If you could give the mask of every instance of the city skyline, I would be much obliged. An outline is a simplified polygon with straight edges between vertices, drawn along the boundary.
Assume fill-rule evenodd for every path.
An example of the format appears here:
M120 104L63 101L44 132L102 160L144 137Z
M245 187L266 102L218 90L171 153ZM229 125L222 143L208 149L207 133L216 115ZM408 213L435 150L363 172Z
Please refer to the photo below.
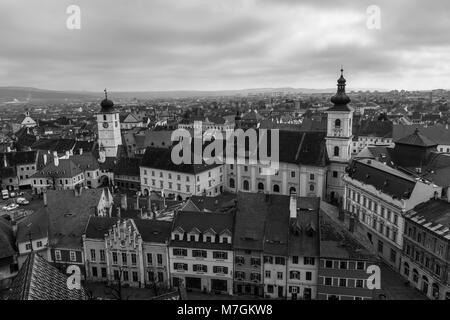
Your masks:
M348 3L344 1L325 1L318 3L311 1L241 1L233 3L222 1L134 1L126 4L97 1L93 3L83 0L74 2L47 0L45 6L21 1L5 1L0 4L2 51L0 55L0 86L22 86L53 90L71 90L94 91L107 87L110 91L237 90L256 88L313 88L326 89L334 87L334 76L343 64L350 85L348 89L413 90L449 89L450 71L450 42L443 36L450 27L445 15L450 5L447 1L436 1L426 6L423 1L397 1L393 4L387 1ZM66 28L67 6L75 4L81 8L81 30L70 30ZM381 29L367 29L367 8L373 4L380 8ZM410 18L420 11L420 18Z

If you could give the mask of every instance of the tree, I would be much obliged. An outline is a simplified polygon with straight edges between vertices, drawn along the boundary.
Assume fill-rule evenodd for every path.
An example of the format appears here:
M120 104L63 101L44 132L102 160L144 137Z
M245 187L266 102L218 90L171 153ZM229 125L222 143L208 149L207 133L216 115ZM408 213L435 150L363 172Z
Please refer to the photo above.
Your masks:
M112 295L115 300L128 300L129 296L128 296L124 298L123 295L123 291L122 280L124 268L120 266L119 267L119 275L118 279L113 281L106 286L109 290L108 294Z

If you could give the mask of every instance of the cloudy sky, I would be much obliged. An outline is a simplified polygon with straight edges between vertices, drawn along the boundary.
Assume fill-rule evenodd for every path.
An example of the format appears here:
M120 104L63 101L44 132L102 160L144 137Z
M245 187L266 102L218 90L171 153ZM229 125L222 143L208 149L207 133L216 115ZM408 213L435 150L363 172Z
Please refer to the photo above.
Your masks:
M0 86L32 86L40 88L100 91L105 87L115 90L210 90L276 87L333 88L343 63L349 88L414 89L450 88L450 0L370 0L345 1L341 0L135 0L120 1L103 0L0 0ZM81 30L70 30L66 27L67 7L74 4L81 8ZM368 5L378 5L381 10L381 30L367 29Z

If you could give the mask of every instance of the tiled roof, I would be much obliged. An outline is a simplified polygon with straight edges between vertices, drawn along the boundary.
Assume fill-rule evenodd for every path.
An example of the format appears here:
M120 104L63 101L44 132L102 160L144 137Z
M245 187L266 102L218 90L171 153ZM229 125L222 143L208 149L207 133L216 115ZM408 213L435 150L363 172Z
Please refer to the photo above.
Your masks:
M393 130L393 136L394 140L398 140L411 134L418 128L419 128L421 134L425 136L437 144L448 145L450 144L450 130L447 126L441 125L426 126L418 125L394 125Z
M238 195L237 209L235 221L234 244L234 248L246 250L263 250L263 242L266 219L268 214L268 209L264 194L244 193L239 192Z
M420 204L413 209L409 211L405 214L405 218L409 219L446 239L450 240L450 203L447 201L439 199L432 199Z
M5 157L6 155L6 159L8 166L13 166L29 164L35 164L37 159L37 151L33 150L34 151L24 151L12 152L0 153L0 158L1 164L3 167Z
M11 286L11 290L8 296L7 300L86 300L86 294L84 288L78 289L69 289L67 285L67 276L63 274L37 253L31 253L22 266Z
M75 196L74 190L47 190L48 205L45 209L48 213L50 221L49 228L50 245L57 247L80 249L82 245L81 237L86 227L90 216L97 214L97 207L103 193L104 189L81 189L81 195Z
M114 169L114 173L117 175L140 176L140 167L141 159L139 158L120 158Z
M59 153L63 153L70 150L73 150L74 147L76 143L77 142L73 139L40 139L33 144L32 149L55 151Z
M324 215L320 216L320 257L325 258L352 259L375 261L375 259L364 247L346 233L337 228L331 220Z
M223 209L225 210L231 206L234 207L235 203L236 195L231 193L226 192L214 197L195 196L191 196L188 201L192 202L196 208L200 211L206 211L215 212L220 211Z
M100 217L90 216L85 230L84 233L88 239L104 239L104 235L108 233L109 229L119 220L116 218L104 217Z
M348 172L349 177L367 185L371 185L382 192L398 199L409 199L416 184L415 179L402 172L385 165L375 160L354 160L349 167Z
M98 161L92 153L83 153L82 155L76 154L69 157L69 159L79 166L79 168L83 170L84 171L90 171L94 170L99 169L99 165Z
M47 210L39 210L26 217L18 223L18 229L16 239L17 243L21 243L29 241L29 236L31 232L31 239L39 239L47 237L48 235L49 218Z
M75 162L70 159L59 159L58 166L55 166L53 159L49 157L47 165L38 172L31 177L34 178L45 178L49 177L62 178L71 178L83 172L80 168Z
M290 198L289 196L273 195L269 195L268 210L264 231L264 240L263 247L264 253L275 255L286 256L288 255L289 227L289 204Z
M422 134L418 128L416 128L414 132L411 134L400 139L395 141L396 144L401 144L417 146L426 147L430 147L435 146L438 144Z
M172 222L146 219L134 219L134 222L144 242L165 243L170 239L171 230Z
M177 213L173 222L173 230L180 228L186 232L189 232L194 229L198 229L202 233L203 233L211 229L218 235L227 230L233 234L233 214L229 213L192 212L181 211ZM171 240L169 245L173 246L196 247L201 248L222 249L231 250L232 248L231 242L227 244L221 243L214 243L196 242L180 240Z
M142 167L151 168L183 173L196 174L206 171L218 166L218 164L206 165L208 164L183 164L177 165L172 162L171 154L172 150L164 148L156 148L148 147L142 159L141 165ZM191 158L193 161L194 157L192 154Z
M319 228L320 228L319 216L320 198L302 197L297 197L297 219L291 219L290 223L289 242L288 250L290 256L308 256L310 257L319 256L320 244Z
M0 261L5 258L11 257L11 256L15 255L16 251L15 248L13 231L10 222L0 217Z
M382 121L364 120L360 123L355 122L353 126L353 132L354 136L372 136L384 138L393 138L393 123L390 121Z

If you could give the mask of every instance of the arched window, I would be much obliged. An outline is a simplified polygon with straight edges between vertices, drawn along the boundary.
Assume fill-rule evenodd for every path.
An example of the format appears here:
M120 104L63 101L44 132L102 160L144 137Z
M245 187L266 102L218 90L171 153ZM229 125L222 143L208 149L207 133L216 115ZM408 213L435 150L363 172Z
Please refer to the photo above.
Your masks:
M279 185L275 184L273 186L273 192L279 193L280 191Z
M258 185L258 191L264 191L264 184L261 182L259 182Z
M245 190L249 190L249 184L248 180L244 180L243 183L243 189Z
M409 264L406 262L404 262L404 275L408 277L409 277Z
M424 294L428 294L428 287L429 289L428 278L425 276L423 276L422 279L422 291Z
M289 191L289 192L291 195L296 193L296 188L295 187L291 187Z
M314 191L315 189L314 185L312 183L309 187L310 191Z
M339 157L339 148L340 147L336 146L334 148L334 155L335 157Z
M339 129L341 126L341 120L340 119L336 119L335 122L335 128Z
M418 283L419 278L419 274L417 270L415 269L413 269L413 281L416 283Z
M230 178L229 183L230 188L235 188L235 182L233 178Z
M439 286L435 283L433 283L432 286L432 294L433 298L438 299L439 299L440 294L439 290Z

